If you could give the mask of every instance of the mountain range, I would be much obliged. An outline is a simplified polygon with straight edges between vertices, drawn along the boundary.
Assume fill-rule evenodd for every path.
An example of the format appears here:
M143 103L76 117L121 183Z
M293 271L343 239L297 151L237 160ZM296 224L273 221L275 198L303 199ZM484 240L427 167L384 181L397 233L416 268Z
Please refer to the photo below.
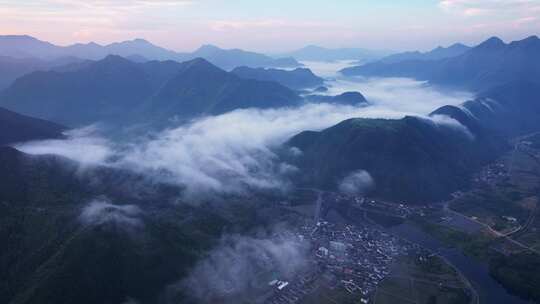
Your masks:
M59 65L50 65L50 58L68 58L53 45L24 38L19 39L19 48L0 48L7 56L22 57L44 54L24 71L25 58L19 69L24 73L0 95L0 118L0 242L7 245L0 247L0 303L191 303L177 283L216 245L224 233L245 233L251 228L266 228L264 219L274 215L264 203L265 197L226 198L227 204L203 202L196 204L181 201L183 187L160 183L127 170L96 166L82 169L76 162L54 155L29 155L8 146L21 141L62 137L67 127L80 126L99 121L129 125L142 122L161 123L172 119L188 120L200 115L211 115L248 107L271 108L300 104L303 100L293 89L316 86L320 80L308 70L280 71L269 69L238 68L229 73L201 57L183 62L150 60L160 56L173 56L167 50L141 47L140 54L105 55L99 45L76 45L68 47L86 55ZM282 159L295 167L294 185L333 190L351 173L366 169L374 179L375 187L369 195L405 203L428 203L447 198L451 192L466 188L473 173L509 149L508 139L540 130L540 99L538 37L507 44L494 38L452 57L421 59L374 63L343 72L352 75L381 75L414 77L435 83L476 90L476 97L457 106L449 105L436 109L426 117L407 116L401 119L348 119L321 131L304 131L292 137L282 147ZM334 97L318 95L307 97L319 101L349 104L368 103L360 92L348 92ZM106 47L124 53L125 43ZM233 66L225 57L220 65ZM204 47L200 53L212 52L212 47ZM279 215L289 209L279 207Z
M299 184L336 190L339 182L349 174L358 170L367 170L373 177L377 186L371 195L411 203L426 203L446 198L450 193L458 189L462 189L468 185L470 176L484 164L493 160L508 148L505 139L540 130L540 84L531 82L514 82L496 87L478 94L477 98L458 106L444 106L431 113L431 119L415 117L406 117L400 120L390 119L350 119L321 131L305 131L290 139L285 145L286 149L294 147L302 151L290 160L302 170L298 179ZM454 124L439 119L447 117L456 120Z
M182 63L171 61L152 61L141 63L135 63L119 56L111 55L99 61L88 61L70 66L61 70L34 72L17 79L15 83L0 93L0 105L20 113L52 121L69 126L79 126L100 121L119 125L130 122L145 122L166 121L173 118L188 119L198 115L223 113L234 109L252 107L264 108L295 105L301 98L293 91L277 83L243 78L222 70L203 59L196 59Z
M0 91L12 84L17 78L35 71L44 70L49 70L62 67L68 65L82 62L83 60L73 57L63 57L52 60L45 60L34 58L17 58L2 56L0 56Z
M6 35L8 36L0 36L0 56L16 58L35 58L48 61L64 57L75 57L81 59L100 60L110 55L117 55L128 58L139 58L135 61L148 60L173 60L181 62L199 58L203 58L224 69L229 70L239 66L262 67L297 67L302 65L292 58L274 58L261 54L238 49L226 50L210 45L205 45L190 53L177 52L157 46L143 39L137 39L104 45L100 45L93 42L85 44L75 44L67 46L58 46L48 42L42 41L30 36Z
M460 43L456 43L446 48L441 46L440 46L430 51L426 52L415 51L411 52L407 52L399 53L387 56L377 61L379 62L386 63L395 63L404 61L417 60L424 61L439 60L443 59L457 56L462 54L471 49L470 47Z
M240 203L229 202L220 206L180 204L168 200L177 198L180 189L153 183L138 175L111 168L88 168L82 171L75 162L55 156L29 156L10 147L0 147L0 241L11 245L0 248L0 265L5 279L0 281L0 301L7 303L31 303L44 301L58 303L120 303L134 301L145 303L179 302L186 297L173 287L171 291L165 286L174 286L205 253L215 245L223 231L232 230L238 232L263 223L256 210L261 205L244 201ZM539 84L519 82L505 85L480 93L477 98L458 106L445 106L433 112L432 117L443 115L451 117L469 129L470 135L462 129L417 117L407 117L397 120L352 118L319 132L306 131L289 140L286 146L301 149L294 162L301 171L298 183L333 189L342 178L352 171L360 169L368 170L376 182L374 195L411 203L441 198L467 183L467 179L475 169L499 155L506 147L500 135L504 138L540 129ZM245 223L238 226L238 213ZM17 120L29 119L15 114ZM60 127L49 135L55 137Z
M181 290L167 288L185 276L198 259L215 245L224 229L241 232L253 226L264 224L256 214L240 220L232 216L237 212L254 212L255 205L248 200L240 202L228 200L227 204L213 206L179 203L183 188L161 183L123 169L95 166L82 168L77 162L54 155L28 155L7 145L30 140L62 138L65 127L38 119L28 117L0 108L0 242L10 245L0 247L0 268L2 272L0 283L0 303L7 303L121 303L133 301L148 303L161 303L165 298L174 297L165 303L184 301L186 296ZM133 81L138 80L140 75L127 60L109 56L106 61L86 67L98 72L106 70L108 75L114 70L128 70L134 74ZM192 69L217 70L218 77L235 80L236 76L221 70L201 58L178 67L188 74ZM145 63L145 70L154 70L155 74L163 77L172 72L161 68L158 62ZM148 85L160 85L158 80ZM114 83L120 85L126 82Z
M364 76L393 77L409 77L428 81L433 84L450 86L479 92L486 89L509 82L520 81L537 81L540 77L540 39L536 36L532 36L525 39L506 44L498 38L493 37L457 56L438 60L406 60L393 63L377 62L344 69L340 72L346 75L353 76L359 75Z
M203 59L196 59L191 61L183 63L181 69L158 90L142 107L141 114L145 117L150 116L160 120L169 118L173 115L180 118L192 118L198 115L207 114L216 115L243 108L274 108L298 105L302 99L292 90L283 86L276 82L241 78L234 74L220 69Z
M233 49L225 50L212 45L203 45L194 52L181 54L178 61L184 61L196 58L203 58L223 69L229 71L236 67L245 66L256 68L261 67L290 68L302 66L303 65L291 57L284 57L274 58L258 53L245 51L240 49Z

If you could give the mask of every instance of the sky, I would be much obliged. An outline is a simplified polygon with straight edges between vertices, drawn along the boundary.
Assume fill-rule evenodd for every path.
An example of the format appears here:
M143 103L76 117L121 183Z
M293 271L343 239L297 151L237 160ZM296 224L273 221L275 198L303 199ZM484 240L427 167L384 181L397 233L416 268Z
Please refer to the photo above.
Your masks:
M313 44L329 47L357 47L390 50L426 50L441 45L446 46L458 41L473 45L495 35L506 41L516 40L540 33L540 0L293 0L113 0L0 0L0 34L26 34L61 45L66 45L78 42L84 43L92 41L102 44L138 38L143 38L161 46L178 51L190 51L203 44L213 44L226 48L240 48L257 51L278 53Z

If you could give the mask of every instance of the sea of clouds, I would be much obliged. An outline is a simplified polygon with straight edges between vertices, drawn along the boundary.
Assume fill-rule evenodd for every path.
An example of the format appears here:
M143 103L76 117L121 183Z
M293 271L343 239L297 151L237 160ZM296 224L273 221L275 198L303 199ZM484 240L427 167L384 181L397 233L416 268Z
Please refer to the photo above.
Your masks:
M66 132L66 139L37 141L18 144L17 149L30 154L56 154L78 161L83 166L101 165L133 170L161 181L184 186L187 198L193 198L201 195L244 194L253 189L269 189L286 190L289 185L287 177L295 171L294 167L279 160L274 149L298 133L307 130L320 130L352 117L397 119L409 115L425 116L442 105L458 104L470 98L470 94L459 92L441 92L421 82L409 79L390 78L386 79L333 79L328 82L331 94L354 90L362 92L370 102L369 106L357 106L330 104L307 104L297 107L273 109L242 109L216 116L203 117L182 125L175 126L157 133L120 143L109 138L104 130L97 125ZM457 128L464 128L458 122L447 117L430 118L434 123L452 125Z
M130 170L159 181L184 187L184 199L191 201L228 194L239 195L249 193L252 189L286 191L289 187L288 177L298 169L281 160L275 152L277 148L293 136L305 130L321 130L353 117L398 119L408 115L422 116L436 125L455 128L467 133L467 129L451 118L442 116L428 117L429 113L441 106L451 104L456 106L472 96L461 92L441 92L423 83L409 79L336 79L328 81L329 94L339 94L348 91L361 91L369 101L370 105L307 104L296 107L264 110L256 109L242 109L216 116L202 117L185 124L173 126L159 132L120 142L109 137L106 130L98 125L94 125L66 132L66 138L23 143L16 146L19 150L31 154L56 154L79 162L82 168L96 166L106 166ZM212 303L215 299L235 295L249 296L253 290L258 290L259 275L276 271L285 279L306 266L308 247L293 237L288 237L281 231L281 238L272 233L259 236L224 235L215 247L191 269L185 278L172 287L173 290L186 290L199 301ZM97 199L88 203L81 211L80 220L87 225L117 225L132 231L144 227L139 207L132 205L116 205L106 200ZM341 192L349 194L360 194L377 185L368 172L360 170L352 172L336 185ZM302 152L298 149L291 149L291 156L301 156ZM132 298L130 303L137 303Z

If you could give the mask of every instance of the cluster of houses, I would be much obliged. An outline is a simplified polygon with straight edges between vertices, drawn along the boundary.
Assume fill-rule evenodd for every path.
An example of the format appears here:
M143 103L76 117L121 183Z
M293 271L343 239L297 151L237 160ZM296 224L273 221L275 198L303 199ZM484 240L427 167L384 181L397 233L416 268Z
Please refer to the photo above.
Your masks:
M324 221L307 223L301 226L298 232L298 239L307 240L311 243L311 266L307 272L301 274L295 279L291 281L282 281L276 278L268 283L275 289L273 295L267 299L265 303L278 304L291 304L296 303L306 296L312 293L315 288L325 287L325 289L334 291L338 294L345 293L357 299L362 303L369 303L372 296L377 286L389 273L391 264L399 255L406 254L411 245L403 242L391 235L368 226L339 225Z

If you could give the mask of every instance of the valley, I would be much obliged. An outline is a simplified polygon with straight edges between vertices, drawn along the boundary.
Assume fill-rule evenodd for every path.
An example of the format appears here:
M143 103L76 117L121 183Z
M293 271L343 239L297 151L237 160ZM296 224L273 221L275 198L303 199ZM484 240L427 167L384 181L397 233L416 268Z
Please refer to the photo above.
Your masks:
M501 271L503 266L521 260L528 265L534 265L540 256L537 247L536 227L538 191L538 166L537 133L512 139L513 148L497 160L481 169L474 176L471 189L454 192L451 200L416 206L404 205L401 201L393 202L367 197L345 197L337 193L327 192L323 196L321 219L331 218L343 222L345 217L363 225L368 220L398 236L425 246L429 253L441 257L464 276L463 286L469 286L469 299L448 303L530 303L518 299L515 294L534 297L534 289L513 289L509 286L525 286L529 283L508 280L525 280L535 287L539 279L534 274L525 269L503 270L513 271L513 275ZM407 281L405 289L391 286L402 284L398 276L394 279L395 272L390 271L388 282L383 280L382 285L376 289L375 303L386 303L385 301L401 301L408 303L417 303ZM335 207L343 217L336 218L332 213ZM451 294L451 289L439 296L444 298ZM295 206L293 210L303 210Z
M4 245L0 252L0 302L14 304L51 303L169 304L230 303L302 304L313 303L519 304L540 302L540 186L540 85L535 77L539 66L522 64L526 58L536 62L539 39L535 36L507 43L495 37L470 47L460 43L423 52L385 53L353 48L330 49L311 47L277 56L205 45L193 52L175 52L138 39L108 44L55 45L28 36L0 36L0 56L22 72L8 77L0 91L0 240Z

